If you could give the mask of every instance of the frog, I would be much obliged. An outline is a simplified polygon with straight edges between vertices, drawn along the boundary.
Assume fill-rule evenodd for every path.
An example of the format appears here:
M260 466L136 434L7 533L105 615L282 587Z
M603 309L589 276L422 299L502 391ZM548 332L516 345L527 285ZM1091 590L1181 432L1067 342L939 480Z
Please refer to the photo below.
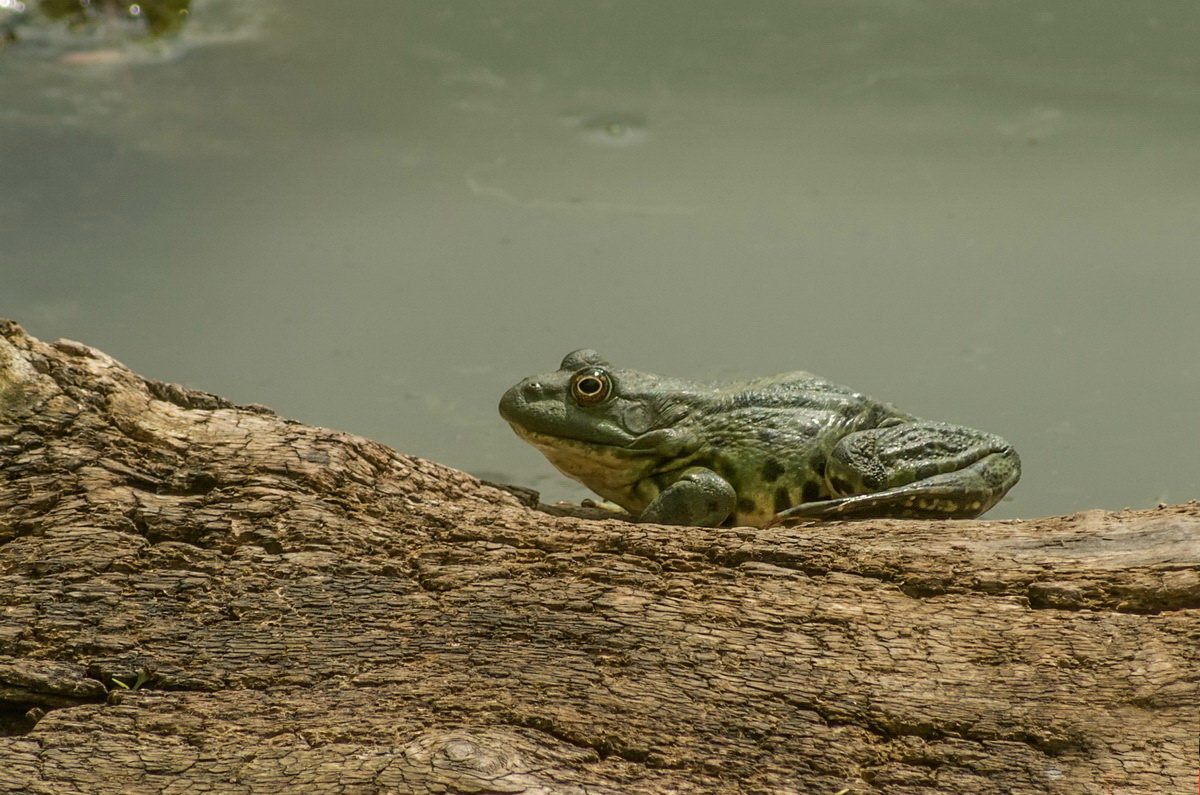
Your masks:
M504 393L498 410L519 437L539 450L558 470L642 522L703 527L742 526L765 528L780 524L894 518L946 520L975 518L993 507L1020 478L1020 460L1013 446L997 435L956 424L922 419L854 390L801 370L755 379L708 383L614 367L595 350L581 349L565 355L557 371L525 378Z

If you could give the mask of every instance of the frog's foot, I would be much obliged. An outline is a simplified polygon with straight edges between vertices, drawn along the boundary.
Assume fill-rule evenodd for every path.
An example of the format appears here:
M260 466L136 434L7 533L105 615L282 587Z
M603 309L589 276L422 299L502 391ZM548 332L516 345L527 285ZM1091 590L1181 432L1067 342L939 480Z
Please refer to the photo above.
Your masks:
M656 496L639 517L639 521L663 524L714 527L720 525L735 509L736 495L732 486L713 471L702 467L691 467L683 472L681 476Z
M1011 446L997 436L954 425L920 421L853 433L843 438L830 454L825 477L834 499L805 503L780 512L772 524L800 520L839 520L891 517L935 519L976 517L993 506L1018 481L1020 469L1019 460Z
M595 500L591 498L583 498L580 503L580 507L610 512L614 514L623 514L628 513L621 506L613 502L605 500Z
M965 489L961 472L937 476L905 486L873 493L806 503L779 512L770 524L775 525L798 521L830 521L875 518L906 518L931 519L974 518L993 506L1000 496L989 488ZM979 462L986 467L992 467L996 462Z

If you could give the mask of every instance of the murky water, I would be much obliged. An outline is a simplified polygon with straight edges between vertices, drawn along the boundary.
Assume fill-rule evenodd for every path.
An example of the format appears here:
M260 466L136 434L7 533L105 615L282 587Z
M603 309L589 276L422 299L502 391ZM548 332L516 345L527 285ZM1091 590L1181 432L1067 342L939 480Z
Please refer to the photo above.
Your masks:
M1010 438L1025 460L1024 480L991 516L1026 516L1200 498L1200 7L1193 2L932 4L909 2L552 2L194 2L181 38L149 46L45 32L0 50L0 312L46 340L64 336L99 346L144 374L271 406L303 421L349 430L469 471L540 488L549 499L581 496L495 415L499 394L522 376L555 368L567 350L593 346L621 366L705 379L806 369L894 402L907 411L988 429Z

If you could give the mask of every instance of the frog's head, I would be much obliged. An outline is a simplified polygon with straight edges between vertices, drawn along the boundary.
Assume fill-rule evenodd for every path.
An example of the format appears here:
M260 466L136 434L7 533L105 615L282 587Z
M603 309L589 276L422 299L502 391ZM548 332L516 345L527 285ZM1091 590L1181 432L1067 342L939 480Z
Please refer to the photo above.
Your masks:
M556 372L529 377L509 389L500 400L499 411L518 435L541 450L560 470L612 499L596 482L601 479L609 481L619 476L634 477L658 460L679 456L687 448L689 435L679 425L690 409L686 397L695 392L697 385L631 370L615 369L596 352L584 349L567 354Z

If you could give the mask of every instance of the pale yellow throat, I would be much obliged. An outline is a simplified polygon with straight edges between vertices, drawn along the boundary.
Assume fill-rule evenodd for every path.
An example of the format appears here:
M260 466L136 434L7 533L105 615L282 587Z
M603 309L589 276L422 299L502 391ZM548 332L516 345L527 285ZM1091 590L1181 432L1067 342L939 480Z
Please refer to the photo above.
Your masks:
M618 454L614 449L599 445L589 445L531 431L514 424L513 428L518 435L536 448L563 474L582 483L606 499L614 502L632 512L639 513L649 503L635 494L638 481L642 478L641 468L636 459Z

